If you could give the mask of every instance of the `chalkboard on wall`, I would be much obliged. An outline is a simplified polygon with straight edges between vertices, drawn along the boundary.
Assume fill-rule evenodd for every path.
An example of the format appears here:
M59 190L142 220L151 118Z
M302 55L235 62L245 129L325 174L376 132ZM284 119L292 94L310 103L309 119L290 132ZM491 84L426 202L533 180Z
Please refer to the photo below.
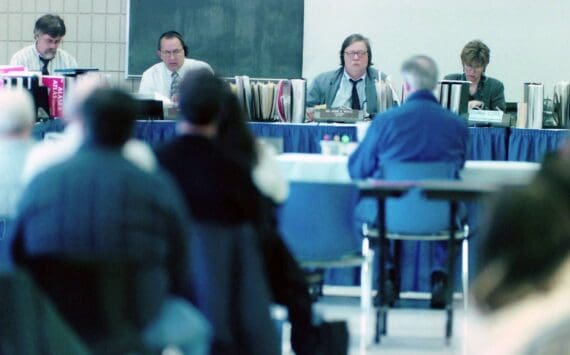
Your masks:
M236 75L247 75L253 78L299 78L302 72L304 5L304 0L130 0L128 10L127 77L140 76L148 67L160 61L156 54L158 37L164 32L174 30L181 33L189 48L188 57L208 62L218 75L228 77Z

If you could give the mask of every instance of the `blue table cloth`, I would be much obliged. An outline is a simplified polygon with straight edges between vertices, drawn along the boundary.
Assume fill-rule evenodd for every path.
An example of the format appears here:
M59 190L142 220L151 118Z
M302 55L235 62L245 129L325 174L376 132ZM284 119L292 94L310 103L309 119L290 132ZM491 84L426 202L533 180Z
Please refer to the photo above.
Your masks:
M469 128L469 149L467 159L472 160L524 161L541 162L545 154L556 150L568 137L568 130L548 130L483 127ZM331 137L347 135L352 142L357 140L356 126L352 124L297 124L250 122L249 126L254 135L260 137L278 137L283 139L284 152L313 153L320 153L320 142L326 134ZM145 141L153 147L175 136L175 121L147 121L141 120L136 122L134 137ZM62 120L51 120L36 124L33 128L33 136L39 140L43 139L47 132L61 132L65 128Z
M542 162L545 154L556 150L568 139L568 130L564 129L522 129L512 128L509 135L509 140L508 161L515 161Z

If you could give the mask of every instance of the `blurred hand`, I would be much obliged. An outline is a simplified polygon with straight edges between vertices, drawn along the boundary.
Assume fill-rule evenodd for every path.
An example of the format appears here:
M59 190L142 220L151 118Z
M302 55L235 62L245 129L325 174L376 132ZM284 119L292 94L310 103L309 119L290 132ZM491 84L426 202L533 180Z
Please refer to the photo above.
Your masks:
M484 108L484 104L482 101L474 100L470 100L468 104L468 108L469 110L476 109L482 109Z

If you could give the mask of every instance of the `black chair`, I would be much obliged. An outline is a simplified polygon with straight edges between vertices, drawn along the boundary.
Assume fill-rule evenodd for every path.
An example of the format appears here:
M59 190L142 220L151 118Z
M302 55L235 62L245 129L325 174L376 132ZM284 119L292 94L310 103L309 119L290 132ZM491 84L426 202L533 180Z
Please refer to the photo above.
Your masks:
M0 272L0 355L88 355L92 353L76 332L71 328L48 299L35 285L28 274L18 268L10 272Z
M468 278L467 272L468 258L467 244L468 226L460 226L452 239L450 235L450 204L445 201L435 201L426 199L419 188L412 188L407 194L397 199L389 199L379 205L379 225L385 226L385 234L363 225L363 233L370 237L378 237L381 245L379 284L385 286L387 275L384 271L389 247L388 240L428 242L448 241L449 258L446 271L448 276L445 293L445 309L447 313L447 318L445 335L448 342L452 334L452 322L453 316L452 293L454 286L454 276L455 252L459 243L464 243L462 264L464 268L462 275L464 288L466 287ZM455 166L451 163L443 162L390 162L382 166L384 179L391 181L407 181L456 179L457 173ZM377 314L376 342L380 342L380 334L387 335L387 323L388 299L385 287L379 287L380 293L380 303ZM468 292L465 288L464 295Z
M133 352L140 354L152 354L143 344L139 334L141 328L153 317L141 316L140 309L146 306L137 299L131 299L130 295L137 294L131 289L137 287L137 271L139 267L134 263L102 259L81 258L58 255L44 255L42 256L26 257L23 264L37 284L54 304L59 312L88 345L95 354L122 354ZM149 314L158 313L158 309L145 311Z

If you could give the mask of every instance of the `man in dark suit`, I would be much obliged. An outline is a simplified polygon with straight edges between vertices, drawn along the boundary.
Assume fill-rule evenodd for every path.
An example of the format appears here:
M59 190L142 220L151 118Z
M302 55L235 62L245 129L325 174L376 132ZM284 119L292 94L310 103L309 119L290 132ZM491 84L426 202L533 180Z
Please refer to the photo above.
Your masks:
M116 89L97 89L85 99L80 108L86 128L86 139L79 151L63 163L53 166L32 180L22 195L14 228L16 241L15 262L26 265L33 258L51 256L58 258L123 261L134 264L137 283L128 299L134 303L143 300L146 305L137 311L136 319L143 321L139 328L144 342L151 348L158 350L169 344L192 347L203 351L188 352L192 354L206 354L209 341L208 326L202 316L183 300L171 295L182 295L187 269L185 241L186 225L189 221L185 207L173 182L165 174L145 172L122 156L121 149L131 134L136 112L136 103L128 94ZM71 324L78 327L91 323L91 319L80 319L79 324Z

